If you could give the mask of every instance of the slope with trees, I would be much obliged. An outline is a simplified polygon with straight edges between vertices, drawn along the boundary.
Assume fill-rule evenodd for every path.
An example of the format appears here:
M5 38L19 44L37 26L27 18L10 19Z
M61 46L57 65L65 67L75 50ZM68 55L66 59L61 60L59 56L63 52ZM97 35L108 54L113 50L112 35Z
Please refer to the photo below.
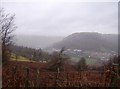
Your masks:
M80 33L74 33L68 36L61 41L53 45L53 48L60 49L63 47L65 47L69 49L79 49L85 51L116 51L117 53L118 45L118 35L116 34L117 35L111 34L103 34L91 32L82 32Z

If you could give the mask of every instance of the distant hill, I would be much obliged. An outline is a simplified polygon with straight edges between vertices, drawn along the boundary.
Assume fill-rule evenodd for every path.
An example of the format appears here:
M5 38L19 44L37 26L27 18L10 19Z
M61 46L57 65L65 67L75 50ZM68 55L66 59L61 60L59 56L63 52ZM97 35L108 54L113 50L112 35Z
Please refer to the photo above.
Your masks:
M117 51L118 47L118 38L117 34L102 34L94 32L83 32L79 33L74 33L66 37L61 41L53 45L52 47L55 48L61 49L63 47L71 49L78 49L86 51Z
M52 36L54 37L48 36L43 36L29 35L18 35L14 37L14 43L17 45L22 46L26 46L32 48L45 48L53 44L62 40L63 38L64 37L54 36L56 37Z

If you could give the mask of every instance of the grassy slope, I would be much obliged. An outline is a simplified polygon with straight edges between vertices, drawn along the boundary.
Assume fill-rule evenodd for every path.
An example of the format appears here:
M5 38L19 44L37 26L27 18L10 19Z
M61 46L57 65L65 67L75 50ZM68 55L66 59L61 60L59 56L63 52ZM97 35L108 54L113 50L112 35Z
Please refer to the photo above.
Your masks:
M96 64L97 62L97 60L95 59L86 59L86 63L89 65ZM20 56L18 56L17 61L21 61L30 62L30 60L28 58ZM16 61L16 55L14 54L12 54L11 59L12 61ZM77 57L72 57L71 60L75 60L73 61L78 62L79 60L79 58Z
M16 60L16 61L23 61L30 62L30 60L28 58L20 56L18 56L17 60L16 59L16 55L14 54L11 55L11 60L14 61Z

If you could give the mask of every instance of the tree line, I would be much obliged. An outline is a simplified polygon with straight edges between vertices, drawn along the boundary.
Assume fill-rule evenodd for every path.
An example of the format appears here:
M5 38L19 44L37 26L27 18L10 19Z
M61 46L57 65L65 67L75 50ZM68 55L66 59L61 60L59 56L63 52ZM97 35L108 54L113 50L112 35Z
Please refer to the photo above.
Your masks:
M13 53L17 56L22 56L28 58L30 60L36 61L45 60L49 60L47 59L51 56L46 52L42 51L41 47L40 49L36 49L22 46L12 45L11 44L10 50L11 48L11 53Z

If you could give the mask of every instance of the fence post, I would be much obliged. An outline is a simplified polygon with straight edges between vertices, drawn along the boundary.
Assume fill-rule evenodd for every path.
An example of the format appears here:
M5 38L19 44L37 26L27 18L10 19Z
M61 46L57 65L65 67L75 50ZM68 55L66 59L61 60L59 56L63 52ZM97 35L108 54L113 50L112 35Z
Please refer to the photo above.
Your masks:
M55 87L57 87L57 73L55 71Z
M40 72L38 68L37 70L36 81L36 87L40 87L39 84L39 80Z
M26 68L27 73L26 74L26 78L25 85L25 89L30 89L28 88L29 86L29 80L28 82L29 78L29 68Z
M68 71L67 73L67 88L69 84L68 81Z
M17 67L17 64L14 68L13 66L13 79L16 73Z
M16 85L16 82L19 82L17 81L15 82L16 79L15 76L17 68L17 65L13 67L12 72L13 72L12 76L14 83L13 82L13 87L17 86Z
M55 87L59 86L58 85L58 81L59 75L59 68L57 68L57 70L55 82Z

